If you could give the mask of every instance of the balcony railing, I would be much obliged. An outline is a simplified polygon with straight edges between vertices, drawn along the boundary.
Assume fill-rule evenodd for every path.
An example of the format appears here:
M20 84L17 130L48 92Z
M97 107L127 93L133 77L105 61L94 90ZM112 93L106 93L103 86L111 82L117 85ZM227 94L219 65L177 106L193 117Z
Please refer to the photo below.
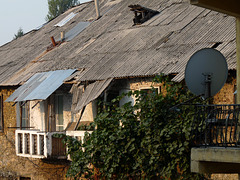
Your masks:
M73 137L80 141L80 139L83 143L84 140L85 132L87 132L91 134L93 132L91 131L82 130L79 130L75 131L66 131L66 135Z
M194 146L203 146L232 147L236 147L240 146L240 126L239 128L240 122L239 115L240 109L240 105L195 105L196 111L195 118L193 123L192 134L194 137Z
M62 143L61 139L53 137L53 134L59 133L61 134L64 132L41 132L38 130L16 130L15 134L15 138L16 144L15 143L16 149L16 154L19 156L25 157L40 158L66 158L66 148L64 144Z

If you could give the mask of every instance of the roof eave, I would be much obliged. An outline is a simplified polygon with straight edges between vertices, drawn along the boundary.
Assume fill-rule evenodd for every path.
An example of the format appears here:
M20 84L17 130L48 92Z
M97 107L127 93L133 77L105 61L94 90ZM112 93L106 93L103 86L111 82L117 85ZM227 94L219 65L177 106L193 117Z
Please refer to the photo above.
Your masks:
M240 1L238 0L227 0L229 1L223 0L190 0L190 2L193 6L194 5L202 7L226 14L237 17L240 17Z

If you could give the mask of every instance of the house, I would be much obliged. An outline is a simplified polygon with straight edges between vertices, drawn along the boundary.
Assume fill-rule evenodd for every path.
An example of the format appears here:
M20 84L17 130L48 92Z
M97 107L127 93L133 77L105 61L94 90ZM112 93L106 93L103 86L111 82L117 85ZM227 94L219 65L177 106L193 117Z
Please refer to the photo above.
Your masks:
M239 174L240 171L239 166L240 168L239 153L240 153L239 148L238 141L239 135L238 133L231 138L235 139L235 147L229 147L229 145L225 145L225 148L216 146L215 147L208 145L204 147L197 148L193 148L191 152L191 169L193 172L212 173L234 173ZM237 64L236 71L236 85L235 89L239 89L239 63L238 65L239 59L239 45L240 47L239 40L239 22L240 12L237 7L240 5L238 1L228 1L228 3L221 1L209 0L211 1L197 0L190 0L191 4L208 9L218 12L227 14L235 18L236 36L236 48L234 51ZM239 91L236 91L236 98L235 103L239 104L240 100L240 96ZM225 137L227 140L231 135L231 130L226 128L225 132L227 133ZM236 125L234 132L238 132L238 120L236 117ZM226 27L221 30L228 31L230 27L226 26ZM216 32L209 29L208 35ZM232 118L233 112L229 113L229 117ZM214 131L215 126L210 130Z
M233 17L191 5L186 0L153 0L149 1L141 0L101 0L99 4L100 18L95 12L94 2L85 3L70 9L61 15L39 28L29 32L23 36L0 47L0 62L1 126L0 141L2 145L0 149L0 177L18 177L36 179L63 179L69 163L65 155L65 148L60 141L52 136L55 133L65 133L72 136L81 138L82 132L76 130L81 123L92 121L97 114L97 99L110 100L123 92L152 88L152 79L155 75L163 73L172 77L173 81L180 82L184 81L184 72L186 64L193 53L202 48L215 48L223 53L227 60L229 71L229 80L225 87L216 97L221 97L226 91L230 91L228 99L223 99L224 103L234 103L234 91L236 66L235 39L235 21ZM120 105L128 101L134 102L133 98L121 100ZM154 87L161 91L161 84L153 84ZM210 29L215 33L209 34Z

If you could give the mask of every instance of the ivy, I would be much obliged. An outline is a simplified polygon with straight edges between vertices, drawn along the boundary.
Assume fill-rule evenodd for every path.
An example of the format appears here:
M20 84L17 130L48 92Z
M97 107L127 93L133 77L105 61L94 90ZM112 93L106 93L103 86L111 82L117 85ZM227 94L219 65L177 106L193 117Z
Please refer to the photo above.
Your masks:
M202 178L202 176L190 172L190 153L192 138L191 133L191 129L194 113L193 107L189 106L181 106L181 110L170 108L191 98L192 96L186 89L184 85L180 83L177 84L170 81L165 77L159 76L154 79L154 82L159 82L163 84L163 93L156 94L153 88L152 93L147 94L141 91L137 91L122 95L112 101L113 106L106 106L104 110L96 117L92 125L95 130L90 134L86 133L84 142L78 141L77 140L66 136L64 140L68 148L68 153L72 158L71 166L68 171L67 176L76 178L81 177L90 178L96 177L104 179L198 179ZM136 102L133 107L130 102L120 107L116 105L119 100L126 95L135 96Z

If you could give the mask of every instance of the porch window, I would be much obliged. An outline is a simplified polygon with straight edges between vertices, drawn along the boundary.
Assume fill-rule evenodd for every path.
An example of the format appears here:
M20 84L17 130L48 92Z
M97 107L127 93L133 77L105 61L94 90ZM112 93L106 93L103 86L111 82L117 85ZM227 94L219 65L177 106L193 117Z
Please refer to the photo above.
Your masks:
M56 130L58 131L62 131L64 130L64 126L63 123L64 125L63 114L63 95L56 95L55 98L55 110L56 126Z

